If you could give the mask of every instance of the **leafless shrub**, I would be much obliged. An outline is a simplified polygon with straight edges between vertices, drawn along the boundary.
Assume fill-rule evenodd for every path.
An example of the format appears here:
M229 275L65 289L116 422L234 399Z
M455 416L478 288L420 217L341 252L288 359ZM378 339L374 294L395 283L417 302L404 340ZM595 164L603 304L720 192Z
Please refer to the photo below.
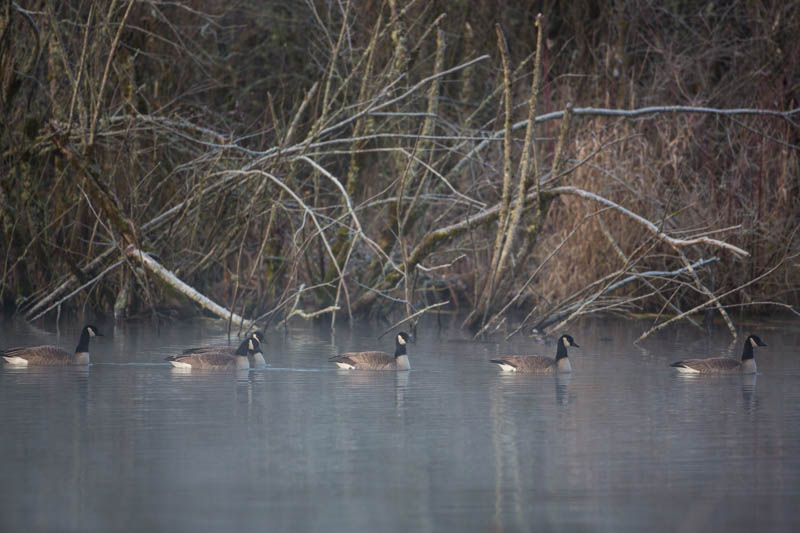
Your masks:
M796 260L798 199L797 62L797 7L740 3L698 6L619 1L606 11L591 2L553 5L542 27L542 46L538 46L533 8L473 3L470 9L447 11L435 2L239 2L222 5L203 1L90 3L41 1L25 8L8 3L0 20L3 172L0 176L0 219L3 231L0 296L30 319L56 307L86 304L126 316L194 311L170 283L146 270L125 250L143 250L187 284L240 315L271 321L288 312L302 316L381 315L400 310L408 318L445 300L468 316L468 327L491 332L513 311L523 311L528 325L550 323L598 310L680 312L688 308L762 302L798 303ZM511 44L505 54L507 84L493 29L485 21L497 19ZM727 244L749 251L746 259L726 251ZM700 236L709 238L685 248L674 244ZM654 223L659 233L633 219L634 214ZM688 107L635 111L675 103ZM526 117L536 122L525 136ZM542 84L532 80L538 64ZM582 192L604 198L602 205ZM712 296L730 292L722 303Z

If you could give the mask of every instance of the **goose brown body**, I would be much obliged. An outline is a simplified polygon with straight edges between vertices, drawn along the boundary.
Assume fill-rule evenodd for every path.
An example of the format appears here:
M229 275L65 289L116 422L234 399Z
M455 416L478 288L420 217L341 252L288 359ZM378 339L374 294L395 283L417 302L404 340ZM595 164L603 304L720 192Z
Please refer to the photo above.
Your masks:
M557 372L558 366L554 358L544 356L532 355L511 355L490 361L502 366L512 367L508 371L522 372L545 373L549 374Z
M214 354L228 354L232 356L236 354L237 348L226 346L205 346L203 347L196 347L183 350L183 354L191 355ZM256 367L265 366L266 362L260 349L248 354L251 361L251 367ZM265 337L264 333L260 330L252 333L248 337L256 340L259 344L263 344Z
M568 373L572 371L567 352L567 346L580 347L570 335L562 335L558 340L558 344L555 358L537 355L511 355L491 360L491 362L497 364L505 371L534 373L543 374Z
M410 370L410 365L408 359L406 348L406 344L410 338L408 334L404 332L400 332L396 337L396 348L394 356L384 352L377 351L355 352L346 353L330 358L329 362L336 363L338 367L344 369L375 370Z
M77 358L75 353L71 353L57 346L45 345L26 348L13 348L2 351L2 357L10 364L14 364L13 360L24 359L28 365L35 366L63 366L77 364Z
M235 353L231 353L223 350L207 350L196 352L183 353L178 355L170 356L165 359L173 365L173 367L187 369L234 369L245 370L250 368L248 356L256 353L260 353L260 344L256 338L249 337L240 344Z
M754 347L759 346L768 346L756 335L749 335L745 341L741 360L739 361L726 357L720 357L700 359L689 359L676 362L669 365L681 373L694 374L755 374L757 371L754 355Z
M47 345L28 347L19 347L11 348L0 351L0 356L9 364L17 366L53 366L86 365L90 364L89 341L93 336L102 336L95 326L87 325L82 330L78 344L73 354L57 346Z
M680 371L689 370L685 373L742 373L742 362L726 357L715 357L717 358L695 359L688 359L674 363L670 365Z

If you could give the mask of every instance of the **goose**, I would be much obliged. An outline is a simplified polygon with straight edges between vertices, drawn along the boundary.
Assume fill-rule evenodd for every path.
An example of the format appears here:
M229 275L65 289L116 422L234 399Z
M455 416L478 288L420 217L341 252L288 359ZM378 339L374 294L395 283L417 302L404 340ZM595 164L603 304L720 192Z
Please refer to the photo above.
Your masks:
M397 334L395 341L396 346L394 356L379 351L357 352L346 353L330 358L329 361L335 363L340 369L377 370L410 370L410 366L407 354L406 346L411 337L405 332L401 332Z
M88 365L90 361L89 346L90 339L95 336L103 336L94 325L87 325L82 328L80 339L73 354L57 346L46 345L30 347L17 347L0 351L0 356L9 364L17 366L26 366L30 365L45 366Z
M580 347L569 334L564 334L558 339L556 355L555 359L549 357L536 355L506 356L496 359L492 359L491 362L499 365L503 371L518 372L526 372L543 374L564 373L568 373L572 371L567 352L567 347Z
M248 356L260 351L260 344L258 340L251 336L244 340L233 354L223 349L198 352L183 353L179 355L170 356L164 359L170 362L173 367L183 369L223 369L234 368L238 370L246 370L250 368Z
M183 352L183 354L197 355L205 353L218 352L226 353L233 356L237 351L231 347L219 346L205 346L186 349ZM262 367L267 365L262 352L258 350L249 355L252 359L251 367ZM265 336L263 332L259 330L252 333L249 337L255 339L259 344L263 344L265 340Z
M756 335L749 335L745 341L741 361L737 361L727 357L721 357L701 359L689 359L672 363L670 366L676 369L679 373L698 374L714 373L719 374L755 374L757 370L756 363L754 357L754 346L761 346L763 347L768 346Z

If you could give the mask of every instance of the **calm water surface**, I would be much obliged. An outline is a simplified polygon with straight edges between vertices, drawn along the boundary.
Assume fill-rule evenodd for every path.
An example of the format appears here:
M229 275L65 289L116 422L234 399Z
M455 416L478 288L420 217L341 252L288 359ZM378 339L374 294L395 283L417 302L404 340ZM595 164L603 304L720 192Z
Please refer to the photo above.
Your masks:
M413 371L404 373L339 371L325 362L328 356L352 349L393 349L391 334L378 341L374 330L340 327L333 339L325 328L293 328L285 335L271 331L264 352L270 368L245 373L173 371L162 359L192 345L228 342L220 330L204 324L174 325L155 333L148 325L100 325L106 336L93 341L91 368L0 368L0 531L443 531L709 531L796 531L800 529L800 335L787 328L758 329L769 346L757 351L758 376L688 378L670 373L668 363L688 356L740 355L741 342L729 348L725 330L709 336L691 329L675 329L637 348L631 343L641 331L637 324L597 321L570 328L581 348L569 351L575 374L564 377L501 374L487 359L507 353L554 353L555 349L520 338L509 343L468 342L462 332L426 326L409 350ZM0 347L51 342L73 350L80 326L61 326L61 336L14 322L1 322Z

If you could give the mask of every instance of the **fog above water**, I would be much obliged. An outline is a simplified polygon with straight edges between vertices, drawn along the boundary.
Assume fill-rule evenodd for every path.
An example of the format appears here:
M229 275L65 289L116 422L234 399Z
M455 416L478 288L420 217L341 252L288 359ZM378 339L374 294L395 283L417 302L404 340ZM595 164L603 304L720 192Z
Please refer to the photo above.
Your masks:
M554 355L556 349L519 336L511 342L473 342L459 329L439 329L434 322L421 326L416 344L409 345L410 373L339 371L326 362L329 356L352 350L393 350L392 334L377 339L383 327L338 328L334 338L326 328L295 326L284 332L270 331L263 349L269 368L244 372L178 372L162 360L187 347L228 342L221 330L203 323L175 324L154 331L148 324L98 324L105 337L93 340L91 368L0 368L0 531L492 531L797 530L800 499L800 334L787 328L761 326L756 331L769 346L757 350L758 376L688 377L671 373L668 364L685 357L740 356L742 338L731 347L726 329L711 334L688 328L673 328L637 347L631 344L643 327L635 322L591 320L568 329L581 347L569 351L574 373L569 376L507 375L487 360L510 352ZM0 323L0 347L48 343L73 350L81 324L60 327L61 335L9 321Z

